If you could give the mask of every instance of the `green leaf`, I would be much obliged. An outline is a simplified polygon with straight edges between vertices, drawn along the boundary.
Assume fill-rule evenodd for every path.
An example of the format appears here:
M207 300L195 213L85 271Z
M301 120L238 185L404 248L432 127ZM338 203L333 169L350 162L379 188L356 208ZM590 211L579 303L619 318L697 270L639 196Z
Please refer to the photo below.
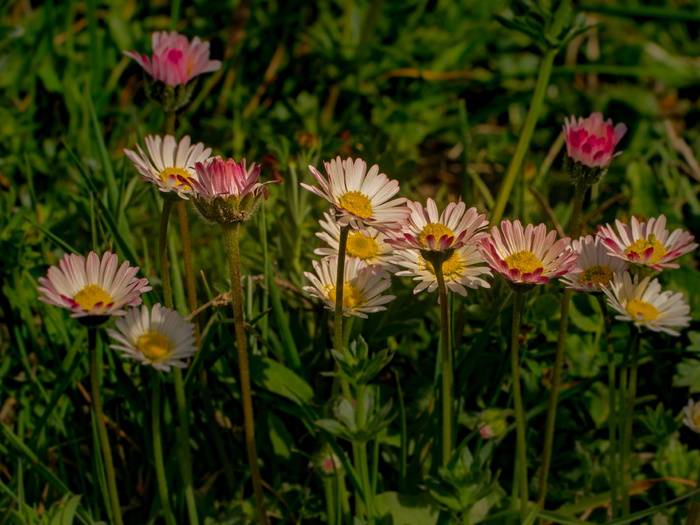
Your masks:
M677 372L673 379L673 387L688 387L691 394L700 392L700 361L688 359L684 359L677 367Z
M430 495L426 493L406 495L395 492L384 492L376 496L375 501L377 512L380 518L388 518L384 523L395 525L432 525L436 524L439 516L439 509L434 499Z
M314 394L310 385L303 379L290 369L272 359L256 355L250 356L250 371L252 381L271 392L282 396L296 403L301 406L310 404Z

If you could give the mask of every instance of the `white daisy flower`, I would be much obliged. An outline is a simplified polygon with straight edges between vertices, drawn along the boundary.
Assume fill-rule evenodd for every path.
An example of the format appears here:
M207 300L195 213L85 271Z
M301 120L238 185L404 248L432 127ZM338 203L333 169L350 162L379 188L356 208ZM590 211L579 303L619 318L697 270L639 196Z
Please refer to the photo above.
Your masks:
M689 399L687 406L683 409L686 417L683 419L683 423L689 428L695 432L700 433L700 403L696 403L693 399Z
M158 370L168 372L172 367L187 368L186 360L197 351L195 344L194 327L193 323L186 322L182 316L174 311L157 304L150 311L146 306L132 309L126 315L115 323L116 330L112 329L107 330L110 336L116 343L109 346L122 353L122 357L134 359L145 365L149 365Z
M343 310L344 316L355 316L363 318L368 318L366 314L386 310L383 305L394 299L394 295L379 295L388 289L391 283L389 274L378 265L367 265L361 260L357 258L348 258L345 263L345 279L343 289ZM324 302L327 309L335 310L336 284L338 256L331 256L312 263L316 273L304 272L305 276L313 285L302 288L313 297L317 298Z
M671 261L697 248L698 244L690 242L695 238L679 228L673 231L670 235L666 227L666 217L662 215L657 218L651 218L648 223L640 222L633 216L631 220L631 227L616 219L616 224L619 236L610 225L598 227L598 234L604 241L611 256L621 259L638 268L649 267L661 272L664 268L676 268L680 266Z
M334 160L324 163L329 178L324 178L314 166L308 166L319 184L321 189L302 183L301 186L327 200L338 211L337 222L343 227L347 226L367 232L367 225L382 230L399 229L411 212L403 205L407 200L403 198L388 200L399 191L398 181L389 179L385 174L380 173L377 165L372 166L368 173L366 163L361 158L354 161L350 158L343 161L338 157Z
M388 271L397 271L395 267L389 263L393 255L393 251L389 245L383 241L388 237L380 231L373 229L365 233L361 231L353 231L349 233L346 246L346 256L359 258L369 265L375 264L379 265ZM325 256L338 255L340 234L341 230L339 225L333 217L335 210L331 208L331 213L324 212L325 221L318 221L325 232L317 232L316 236L328 244L328 247L318 248L313 252L318 255Z
M127 260L117 269L118 257L107 250L100 259L95 252L90 252L87 259L81 255L69 254L59 261L59 267L53 266L49 268L46 278L40 278L38 290L46 297L38 297L40 301L72 310L71 317L78 318L92 316L126 315L122 308L126 306L136 306L142 303L141 294L151 290L147 279L135 278L140 268L131 266Z
M197 180L197 175L194 169L196 162L205 162L210 156L212 150L201 143L191 146L190 136L184 136L178 145L173 136L167 135L163 138L159 136L147 136L145 139L148 155L146 155L139 145L136 145L138 153L124 149L125 154L142 176L142 180L154 182L163 193L173 192L181 198L187 199L187 194L191 192L192 186L187 183L191 180Z
M584 292L600 292L602 287L607 286L612 279L614 273L627 272L628 268L627 264L620 259L611 257L608 252L607 248L600 237L588 235L572 242L572 250L580 255L576 262L576 271L565 274L561 279L572 289Z
M673 327L683 328L689 325L691 319L689 316L690 308L683 300L683 294L669 291L661 292L661 286L657 279L651 280L650 276L645 277L640 281L639 276L635 276L633 282L630 273L626 272L621 274L615 274L610 286L603 288L610 306L620 313L615 319L633 322L638 328L645 327L653 331L664 332L673 335L681 335Z

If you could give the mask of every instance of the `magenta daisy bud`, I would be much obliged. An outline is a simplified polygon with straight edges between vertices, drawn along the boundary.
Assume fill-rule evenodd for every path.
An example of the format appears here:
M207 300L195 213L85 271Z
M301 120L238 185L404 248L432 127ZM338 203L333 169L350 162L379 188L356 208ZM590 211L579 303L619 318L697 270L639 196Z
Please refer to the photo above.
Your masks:
M343 287L343 315L347 317L352 316L367 318L366 314L386 310L385 304L393 300L396 296L380 294L388 289L391 283L389 274L378 265L367 265L358 258L351 258L346 261L344 271L345 279ZM312 262L316 274L304 272L305 276L313 285L302 288L312 296L323 301L327 309L334 310L335 306L338 259L336 255Z
M202 142L192 146L190 136L184 136L178 144L173 136L167 134L164 138L160 136L146 136L145 141L148 154L144 153L140 146L136 145L138 153L127 149L123 151L141 175L143 180L156 184L161 192L185 199L192 189L190 181L197 177L194 167L196 163L208 160L212 150L204 147Z
M501 224L501 230L494 226L491 231L491 237L482 240L479 245L479 251L486 262L497 272L513 283L530 285L546 283L552 278L576 271L575 265L578 255L572 248L569 237L556 240L556 231L547 232L544 223L535 227L531 223L524 229L519 220L512 222L503 220Z
M691 319L689 316L690 308L683 300L683 294L669 291L661 292L661 286L657 279L652 280L648 275L640 280L640 276L635 275L633 281L631 275L627 272L620 274L615 274L610 286L603 288L608 304L620 314L615 319L632 322L640 329L644 327L657 332L664 332L676 336L681 335L674 328L688 327Z
M195 163L196 179L182 179L183 183L191 184L193 201L202 216L206 221L222 225L230 225L247 221L253 214L263 200L267 199L268 193L267 184L279 182L279 181L258 182L261 169L253 164L247 169L245 158L238 164L232 158L225 161L219 158L214 158L204 163Z
M402 205L407 201L403 198L388 200L399 191L398 181L389 179L385 174L380 173L376 164L367 172L367 164L361 159L353 160L349 158L343 161L338 157L324 164L328 175L327 179L318 172L314 166L308 166L319 184L320 188L301 183L301 186L327 200L336 209L337 215L336 220L341 227L349 226L354 229L366 232L368 226L381 230L399 229L410 214L410 210Z
M115 329L109 329L108 333L116 343L109 346L121 353L123 358L134 359L142 364L149 365L158 370L169 372L171 367L184 368L188 367L185 361L197 351L195 344L194 323L186 322L181 315L174 311L157 304L151 309L145 306L132 309L122 318L115 323Z
M648 223L640 222L633 216L631 220L631 227L616 219L618 235L609 224L604 227L598 226L598 236L602 238L610 256L620 259L628 263L632 272L643 275L650 275L665 268L678 268L679 265L671 261L697 248L699 244L693 243L694 236L680 229L674 230L670 235L666 227L666 217L662 215L657 218L651 218Z
M689 399L687 406L683 409L685 417L682 422L689 428L695 432L700 433L700 403L696 403L693 399Z
M584 292L602 292L602 287L609 285L615 273L627 272L628 266L624 261L610 256L606 247L600 237L588 235L572 242L572 250L579 254L574 272L567 273L561 279L572 289Z
M97 317L106 318L113 315L120 316L127 314L121 309L126 306L136 306L142 303L141 294L151 290L146 278L137 279L138 267L132 267L127 260L117 269L118 256L108 251L100 259L95 252L90 252L86 260L82 255L69 254L59 261L59 267L53 266L49 268L46 278L38 278L39 285L38 290L46 297L39 297L40 301L69 309L73 318Z

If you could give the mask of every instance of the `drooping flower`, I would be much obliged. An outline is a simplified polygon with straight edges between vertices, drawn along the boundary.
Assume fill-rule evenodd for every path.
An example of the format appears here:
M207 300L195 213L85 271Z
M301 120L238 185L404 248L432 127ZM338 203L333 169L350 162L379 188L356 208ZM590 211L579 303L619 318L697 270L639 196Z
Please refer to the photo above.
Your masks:
M152 42L153 54L152 58L134 51L124 51L123 53L137 61L149 76L156 80L173 87L190 82L195 76L205 73L217 71L222 65L219 60L209 60L209 42L203 42L196 36L191 43L186 37L174 31L170 33L164 31L152 33Z
M634 276L634 282L628 272L614 275L611 285L602 289L607 297L608 304L620 314L615 319L632 322L639 328L645 327L655 332L665 332L672 335L680 335L674 328L680 328L688 326L691 319L688 315L691 308L684 302L682 294L669 291L662 292L658 280L647 276L640 280L639 276Z
M109 346L122 353L122 357L134 359L143 364L149 365L158 370L169 372L171 367L184 368L188 367L185 361L197 351L195 344L194 327L193 323L186 322L182 316L174 311L157 304L151 309L145 306L130 310L125 317L119 319L115 324L115 329L108 329L109 335L116 343Z
M689 399L687 406L683 409L686 417L683 419L683 423L689 428L695 432L700 433L700 403L696 403L693 399Z
M141 175L143 180L156 184L161 192L175 194L185 200L192 189L189 181L197 177L194 167L197 162L203 163L210 158L211 148L204 148L203 142L192 146L190 136L184 136L178 144L173 136L167 134L164 138L160 136L146 136L145 141L148 155L141 149L140 145L136 145L138 153L124 149L126 155Z
M393 249L384 241L387 237L384 233L373 229L365 233L361 231L353 231L349 233L346 248L346 256L360 259L369 265L376 264L381 266L388 271L393 271L397 269L389 262L393 255ZM328 247L318 248L313 252L318 255L327 256L338 255L340 234L340 227L333 217L335 212L332 208L330 213L324 212L325 221L319 221L324 231L315 233L318 237L328 244Z
M387 309L383 305L393 300L395 295L380 295L388 289L391 283L389 274L378 265L367 265L358 258L350 258L344 263L345 278L343 286L343 313L345 317L354 316L366 318L366 314L381 311ZM312 261L315 273L304 272L305 276L313 285L302 288L313 297L317 298L324 302L327 309L334 310L335 306L338 260L338 256L324 257L320 262Z
M441 215L433 199L428 199L425 209L420 202L408 202L407 206L411 211L409 218L400 232L392 233L387 242L397 249L408 249L438 251L457 249L468 243L476 243L489 235L484 230L488 225L485 214L481 214L473 207L467 210L464 202L449 203Z
M191 184L193 201L205 220L222 225L228 225L247 221L252 215L263 200L267 199L269 193L266 185L280 181L258 182L261 169L253 164L247 169L245 158L238 164L232 158L225 161L219 158L213 158L208 161L195 164L196 179L182 179L182 182Z
M121 316L127 313L121 309L127 306L136 306L142 303L141 294L151 290L147 279L135 278L140 268L131 266L127 260L117 269L118 256L108 251L101 258L94 252L89 253L87 259L81 255L69 254L60 259L58 267L53 266L49 268L46 278L38 278L39 285L38 290L46 297L38 297L40 301L69 309L73 318L80 318L90 316Z
M343 161L338 157L330 162L323 162L329 178L325 178L314 166L308 166L321 188L301 183L301 186L327 200L337 211L336 220L341 227L347 226L367 232L367 226L382 230L398 229L403 224L411 211L403 205L406 199L402 198L388 200L399 191L398 181L389 179L385 174L380 173L376 164L367 172L367 164L361 158L354 161L349 158Z
M568 156L573 160L591 168L603 168L609 165L613 158L621 154L621 152L614 153L616 146L627 130L627 125L620 123L613 127L611 118L604 122L601 113L597 112L586 118L581 117L577 118L572 115L570 121L567 117L563 126L563 130L566 143Z
M572 249L580 255L576 262L576 271L564 275L561 279L572 289L584 292L602 292L601 287L609 285L615 273L626 272L628 268L627 264L620 259L611 257L601 238L588 235L572 242Z
M479 245L479 251L486 262L496 271L515 284L545 284L552 278L576 271L575 264L579 254L572 250L569 237L556 240L556 231L547 232L544 223L535 227L531 223L524 229L519 220L512 222L504 220L501 224L501 230L494 226L491 231L491 236L482 240Z
M618 236L610 225L598 227L598 234L603 240L608 249L610 256L621 259L632 265L632 270L644 272L650 268L657 271L661 271L665 268L678 268L679 265L671 261L697 248L698 244L691 242L695 237L679 228L673 231L670 235L666 227L666 217L662 215L657 218L651 218L648 223L640 222L633 216L631 220L631 227L616 219Z

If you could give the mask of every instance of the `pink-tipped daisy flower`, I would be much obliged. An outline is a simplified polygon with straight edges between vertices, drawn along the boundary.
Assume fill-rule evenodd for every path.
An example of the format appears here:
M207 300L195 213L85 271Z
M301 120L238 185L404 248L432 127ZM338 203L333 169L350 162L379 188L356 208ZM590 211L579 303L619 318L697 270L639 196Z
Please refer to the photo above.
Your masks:
M561 279L572 289L584 292L602 292L602 287L608 286L612 279L614 274L628 271L628 266L624 261L610 256L606 247L600 237L588 235L572 242L572 249L580 255L576 262L576 271L565 274Z
M697 248L699 244L693 243L694 236L680 229L674 230L670 235L666 227L666 217L662 215L657 218L651 218L648 223L640 222L633 216L631 220L631 227L616 219L618 235L610 225L598 227L598 233L607 247L610 256L621 259L632 265L633 270L638 270L643 273L646 267L660 272L665 268L678 268L679 265L671 261Z
M124 54L136 60L141 66L153 79L174 87L189 82L196 76L205 73L216 71L221 68L221 61L209 59L209 42L203 42L196 36L190 44L188 38L175 32L168 33L164 31L153 33L152 38L153 58L135 51L124 51Z
M491 231L491 236L482 240L479 245L479 250L486 262L496 271L515 284L545 284L552 278L574 271L578 254L572 249L569 237L556 240L556 231L547 232L544 223L535 227L531 223L524 229L519 220L512 222L503 220L501 224L501 230L494 226Z
M51 266L46 278L38 278L39 285L38 291L45 295L38 299L43 302L68 309L72 312L71 317L78 318L90 316L100 316L125 315L124 306L136 306L142 303L141 294L150 290L147 279L135 277L140 268L132 267L127 260L118 268L118 256L108 251L104 253L101 259L95 252L90 252L87 259L81 255L69 254L59 261L59 267Z
M366 162L361 159L353 160L349 158L343 161L339 156L329 162L324 162L328 177L324 177L314 166L308 166L321 188L301 183L301 186L327 200L337 211L337 221L340 226L367 231L367 226L382 230L399 229L410 214L410 210L403 205L407 199L401 198L390 200L399 190L398 181L389 179L385 174L380 173L377 165L372 166L368 173Z
M566 118L563 130L569 157L573 160L591 168L603 168L609 165L613 158L622 152L615 153L615 148L628 129L624 124L620 123L613 127L611 118L604 122L601 113L597 112L586 118L581 117L577 118L572 115L570 120Z
M148 154L144 153L140 146L136 145L138 152L124 149L126 155L141 175L143 180L156 184L161 192L170 193L186 200L192 189L190 181L197 177L194 167L196 163L208 160L211 153L211 148L204 148L202 142L192 146L190 136L184 136L178 144L173 136L167 134L164 138L160 136L146 136L145 141Z

